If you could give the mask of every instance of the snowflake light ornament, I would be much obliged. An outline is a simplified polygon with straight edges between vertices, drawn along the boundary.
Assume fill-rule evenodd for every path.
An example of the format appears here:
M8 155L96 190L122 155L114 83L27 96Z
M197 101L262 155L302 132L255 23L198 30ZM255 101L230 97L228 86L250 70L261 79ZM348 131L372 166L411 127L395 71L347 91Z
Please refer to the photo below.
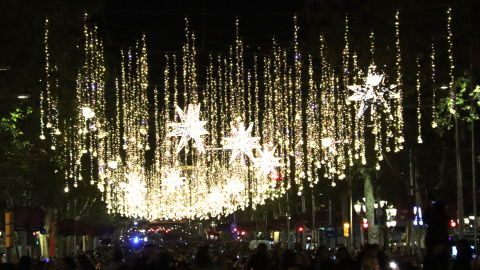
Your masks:
M277 157L274 156L276 146L275 148L274 146L271 150L264 146L263 149L264 150L258 149L259 154L260 152L260 157L255 159L255 164L254 166L258 168L260 174L267 175L271 172L275 170L275 167L277 167L281 166L280 162L279 162L281 158Z
M190 139L194 139L196 146L200 153L204 153L205 151L204 145L200 136L208 133L203 126L208 122L199 120L200 112L200 105L189 104L186 114L177 104L176 108L180 117L181 123L171 123L167 126L174 127L173 131L168 134L168 136L182 136L178 145L176 153L178 154Z
M240 156L246 155L253 161L255 160L253 154L252 150L260 148L260 146L258 143L260 137L251 137L251 133L253 128L253 122L246 131L244 123L239 123L238 130L232 122L232 128L231 137L223 139L227 142L223 147L225 149L232 149L232 154L230 159L229 164L232 164L235 159L238 155L242 155Z
M386 108L389 112L389 105L386 99L398 99L400 94L390 91L396 87L396 84L389 87L380 86L383 82L384 78L384 74L378 75L376 74L370 69L365 85L358 85L348 86L348 89L355 93L347 99L350 101L360 101L362 102L359 109L357 113L357 118L361 117L371 105L382 106Z

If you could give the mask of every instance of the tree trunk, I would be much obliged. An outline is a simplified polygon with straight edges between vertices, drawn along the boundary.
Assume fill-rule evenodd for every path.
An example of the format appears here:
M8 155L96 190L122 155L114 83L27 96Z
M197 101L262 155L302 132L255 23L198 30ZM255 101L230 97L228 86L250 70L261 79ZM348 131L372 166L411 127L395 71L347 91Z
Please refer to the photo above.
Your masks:
M378 225L374 225L374 204L375 202L373 185L372 184L370 175L364 173L365 177L365 181L364 190L366 201L366 208L368 224L369 225L368 230L368 243L371 244L378 244L379 242L379 234Z
M464 221L464 213L463 190L463 180L461 163L460 144L460 129L459 124L458 117L455 117L455 131L456 153L456 158L457 180L457 205L458 227L458 231L459 239L463 239Z
M40 234L39 236L39 240L41 248L41 256L44 258L48 258L56 256L54 255L56 254L51 254L49 253L49 249L48 238L51 237L49 238L55 237L55 232L51 230L50 226L53 219L54 219L55 213L55 209L50 208L46 210L45 221L44 219L45 223L46 234L44 235Z
M341 208L342 216L342 223L341 225L343 228L345 230L344 224L346 223L350 223L349 218L349 194L347 193L343 193L340 199L341 200L342 210ZM348 246L348 240L346 237L345 240L344 244L347 248ZM344 231L344 236L345 234L345 232Z

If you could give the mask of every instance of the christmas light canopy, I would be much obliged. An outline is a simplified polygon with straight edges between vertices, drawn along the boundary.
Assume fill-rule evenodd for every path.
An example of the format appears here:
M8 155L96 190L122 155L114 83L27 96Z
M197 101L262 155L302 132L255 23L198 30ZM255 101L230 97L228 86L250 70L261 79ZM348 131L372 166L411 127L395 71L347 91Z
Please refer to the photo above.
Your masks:
M269 200L283 197L294 182L299 196L307 186L313 187L321 178L334 179L332 186L345 177L349 167L359 162L366 165L367 153L374 152L377 166L382 158L383 151L400 150L403 142L403 118L400 47L397 15L396 28L396 75L389 74L387 78L399 88L383 86L385 77L380 69L376 75L372 63L368 76L357 76L364 67L359 66L357 56L349 51L348 31L345 31L345 49L342 55L343 77L329 63L339 59L328 59L326 41L320 35L320 51L321 69L313 68L317 57L300 50L296 17L294 23L293 47L283 49L274 39L273 50L261 55L245 53L237 19L235 43L227 54L212 52L207 59L199 60L194 32L189 29L189 21L185 20L186 41L181 52L165 52L164 82L153 88L149 81L148 55L145 35L134 48L121 50L122 62L114 85L106 82L106 68L103 57L103 46L96 29L85 24L84 33L85 67L78 71L75 93L69 100L63 101L64 95L59 95L54 69L55 63L49 58L47 22L45 36L45 78L39 99L40 105L41 139L48 141L56 155L67 160L58 167L66 179L65 192L75 192L84 172L91 171L90 184L98 187L102 193L109 212L131 217L172 220L203 219L228 215L238 210L243 210L250 205L254 209ZM339 91L338 85L348 85L351 80L360 84L348 87L352 92ZM73 116L63 110L66 104L75 104L76 112ZM373 32L370 59L373 64ZM361 117L371 107L369 118ZM368 137L373 137L372 144L365 144ZM348 101L357 102L353 107ZM185 148L185 155L178 155Z

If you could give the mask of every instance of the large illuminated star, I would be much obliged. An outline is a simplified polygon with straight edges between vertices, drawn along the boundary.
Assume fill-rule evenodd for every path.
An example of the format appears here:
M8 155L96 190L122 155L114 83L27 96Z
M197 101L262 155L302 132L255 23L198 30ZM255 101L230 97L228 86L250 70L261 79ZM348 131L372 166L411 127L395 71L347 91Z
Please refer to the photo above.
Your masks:
M180 188L185 184L184 179L185 181L185 177L181 177L180 174L180 170L178 169L174 168L170 169L165 178L162 179L162 182L160 186L161 186L165 188L167 192L172 192L179 188Z
M194 139L197 149L202 153L206 152L202 140L200 136L208 133L204 127L207 121L199 121L200 111L200 105L189 104L186 114L178 105L176 106L181 122L179 123L171 123L167 125L174 128L173 131L168 134L168 136L181 136L180 142L177 147L177 155L190 139Z
M263 150L259 149L258 150L259 154L260 152L260 157L255 159L255 164L254 166L258 168L258 172L264 175L268 175L271 172L275 170L275 167L277 167L281 166L280 162L279 162L281 158L277 157L274 156L275 150L276 147L270 150L266 147L264 145Z
M398 94L390 90L396 87L395 85L388 87L384 87L380 86L384 79L384 75L377 75L370 70L365 85L358 85L348 86L348 89L352 90L355 93L347 99L350 101L360 101L362 102L359 109L357 113L357 118L361 117L371 105L382 106L388 109L389 105L385 98L395 99L400 97Z
M225 149L232 149L232 154L229 163L230 165L238 155L241 155L243 160L243 155L247 155L254 162L254 158L252 150L260 148L260 146L258 143L260 137L251 137L252 127L253 129L253 122L246 131L244 123L239 123L238 130L233 123L232 128L231 137L223 139L227 142L223 147Z

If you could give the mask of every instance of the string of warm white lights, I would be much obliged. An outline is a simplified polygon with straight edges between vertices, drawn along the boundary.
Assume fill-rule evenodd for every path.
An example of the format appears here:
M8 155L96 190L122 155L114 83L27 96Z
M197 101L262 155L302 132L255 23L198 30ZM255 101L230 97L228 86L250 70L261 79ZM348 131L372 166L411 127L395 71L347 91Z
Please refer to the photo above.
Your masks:
M432 121L431 125L434 129L435 128L437 127L437 123L436 118L437 118L436 99L436 86L435 88L436 80L436 74L435 55L435 45L434 40L432 37L431 52L431 77L434 87L432 87Z
M105 67L103 57L103 46L96 29L85 26L85 66L78 72L75 94L75 116L59 123L55 96L48 49L48 20L45 35L46 74L45 91L41 91L40 102L42 140L50 127L59 139L51 144L66 150L67 164L65 174L68 182L65 191L72 190L85 176L85 169L90 169L91 183L98 186L111 213L155 219L208 218L263 204L266 199L279 197L293 186L298 195L324 178L333 180L332 185L345 178L348 166L367 163L366 153L371 150L375 153L373 166L379 169L383 150L401 150L403 142L403 104L399 11L395 16L395 72L390 80L380 68L376 70L374 58L374 32L370 34L370 67L361 67L349 39L349 19L345 17L344 47L340 67L328 59L325 37L321 34L319 59L300 51L298 22L295 15L292 49L281 48L274 38L272 52L250 58L245 55L239 20L235 21L235 43L226 54L210 53L206 72L199 72L195 35L189 28L189 20L185 20L185 42L181 55L166 52L163 85L149 89L147 43L145 35L134 48L122 50L121 76L115 81L115 104L107 104L105 96ZM421 140L421 125L420 67L417 62L417 114L419 141ZM449 52L451 57L451 11L448 10ZM435 73L435 51L432 43L432 78ZM367 149L369 135L374 149ZM450 56L450 73L452 78L453 62ZM110 115L106 107L115 109ZM197 82L205 82L205 86L199 86Z
M375 167L378 171L380 168L380 161L383 159L382 152L383 149L382 146L381 117L377 117L383 112L380 108L376 107L371 111L371 122L373 122L372 134L374 135L374 147L376 158L376 162ZM373 32L371 32L370 37L370 54L371 58L370 65L368 70L368 74L375 74L376 70L375 61L375 36ZM391 117L391 111L387 106L384 111ZM387 135L391 127L388 124ZM387 119L388 122L391 122L390 119Z
M397 72L396 77L397 92L398 98L393 99L393 118L395 121L390 122L388 126L390 128L391 126L393 134L387 131L387 135L394 143L394 151L397 152L403 149L404 138L403 131L404 122L403 119L403 107L402 74L402 70L401 66L402 62L401 52L400 37L400 19L399 15L400 11L398 9L395 16L396 55L396 62L395 64ZM389 145L387 145L387 151L389 151Z
M316 176L316 166L319 155L319 147L318 143L320 138L318 137L319 125L317 121L317 92L317 88L313 76L313 60L311 55L309 55L309 65L308 71L309 79L307 101L308 106L307 109L307 122L312 127L307 130L307 152L308 150L306 167L307 175L307 179L312 179L310 182L310 187L313 187L313 184L319 180Z
M343 137L344 147L346 152L341 160L342 162L340 167L343 172L347 165L352 165L353 158L351 158L353 154L352 139L353 137L354 125L351 118L349 116L351 107L348 100L344 99L345 103L342 105L345 106L344 116L340 119L343 121L344 131ZM355 71L354 69L351 69L351 59L356 55L351 56L349 44L349 23L348 16L346 13L345 18L345 34L344 38L345 46L343 52L343 86L349 85ZM342 94L344 97L348 94L344 90ZM344 172L339 179L343 179L345 176Z
M49 55L48 44L48 19L46 19L45 22L45 32L44 36L45 54L45 92L51 91L50 90L50 86L49 82L50 78ZM40 91L40 101L39 105L40 113L40 138L41 140L45 140L45 126L44 122L45 114L45 103L44 90Z
M448 90L449 92L449 98L451 99L449 103L450 104L449 108L451 114L455 114L456 110L455 108L456 100L455 102L454 80L454 76L453 72L454 68L453 55L453 42L452 37L453 39L452 26L452 10L450 6L447 10L447 38L448 48L449 70L449 78L450 78Z
M291 89L294 91L293 102L294 105L292 119L293 123L292 128L292 132L294 147L293 161L295 165L295 174L294 181L298 187L298 193L300 196L303 191L303 186L302 181L306 178L304 165L305 161L305 152L303 147L304 143L303 141L302 114L303 110L302 93L302 62L301 55L299 51L298 36L299 28L297 20L297 14L294 17L294 61L295 65L294 74L294 87Z
M421 75L420 68L420 63L418 58L418 56L416 60L417 64L417 76L416 80L417 100L417 124L418 128L417 141L419 143L423 143L422 136L421 117L421 95L420 88L421 90L420 75Z

